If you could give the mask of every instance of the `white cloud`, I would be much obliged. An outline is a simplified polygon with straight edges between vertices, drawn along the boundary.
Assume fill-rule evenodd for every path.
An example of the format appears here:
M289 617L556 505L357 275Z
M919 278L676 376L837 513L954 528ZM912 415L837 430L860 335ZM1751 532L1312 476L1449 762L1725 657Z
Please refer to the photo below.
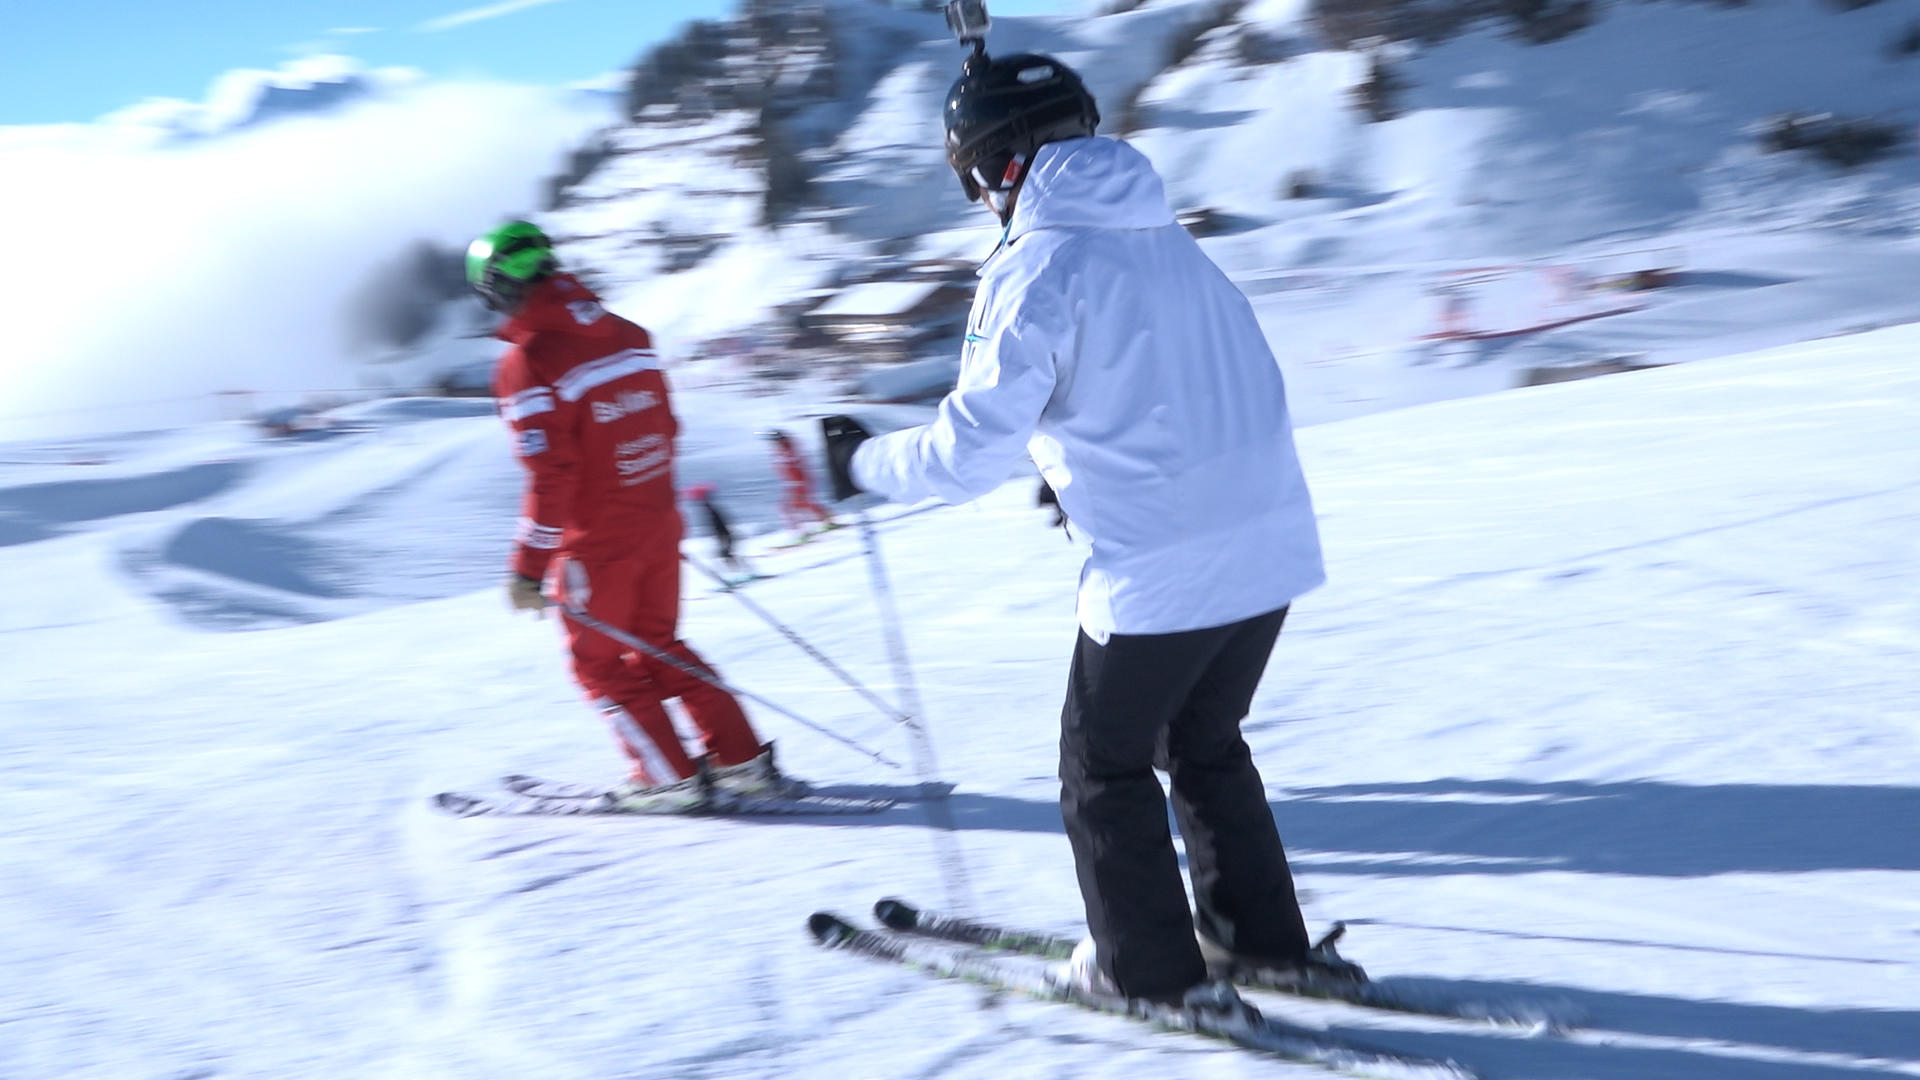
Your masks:
M425 84L326 114L297 117L213 139L156 148L121 123L0 128L0 183L11 215L10 250L33 253L33 261L0 260L0 294L8 298L9 342L0 355L0 440L167 423L206 418L214 406L202 396L235 389L262 392L353 387L362 372L345 341L342 307L366 274L418 238L458 247L503 217L535 209L538 181L558 169L560 156L608 118L561 90L496 84ZM76 410L76 414L30 424L11 417ZM127 403L196 400L130 410ZM172 104L136 106L162 116Z
M275 69L233 69L213 79L204 100L196 102L173 98L152 98L102 116L101 124L141 130L158 139L213 135L251 120L263 95L272 89L299 91L358 80L371 92L384 92L420 82L424 76L416 69L397 67L369 69L350 57L325 52L293 58Z
M502 0L502 2L467 9L425 21L417 25L415 29L422 32L436 32L475 22L496 18L532 8L561 1L557 0Z
M591 78L579 80L566 84L566 88L570 90L592 92L615 92L624 91L631 83L634 77L632 71L614 70Z
M341 36L370 34L380 32L380 28L376 27L356 26L330 28L324 32L326 36Z

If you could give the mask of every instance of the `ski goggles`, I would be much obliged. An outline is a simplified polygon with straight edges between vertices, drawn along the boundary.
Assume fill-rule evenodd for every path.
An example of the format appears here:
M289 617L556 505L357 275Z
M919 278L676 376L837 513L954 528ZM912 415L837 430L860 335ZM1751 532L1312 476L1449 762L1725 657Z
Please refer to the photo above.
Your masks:
M997 214L1004 215L1013 193L1024 174L1027 159L1025 154L1002 153L984 158L975 163L966 176L971 189L970 194L975 194Z

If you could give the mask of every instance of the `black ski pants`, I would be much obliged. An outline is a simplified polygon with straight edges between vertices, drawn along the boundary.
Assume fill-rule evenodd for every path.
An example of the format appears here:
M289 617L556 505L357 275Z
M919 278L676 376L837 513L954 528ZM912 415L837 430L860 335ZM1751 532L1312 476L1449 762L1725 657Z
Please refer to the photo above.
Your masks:
M702 499L702 506L706 514L710 532L715 539L717 555L727 565L734 568L738 563L734 549L734 536L724 515L718 507L709 499Z
M1112 635L1104 646L1081 632L1072 663L1061 733L1061 805L1090 928L1103 970L1128 997L1173 1000L1207 977L1194 929L1242 956L1284 964L1301 958L1309 946L1286 857L1256 768L1240 729L1287 612L1285 608L1226 626L1161 635ZM1190 910L1168 822L1166 795L1153 771L1157 765L1169 773L1174 814L1184 839L1195 904Z

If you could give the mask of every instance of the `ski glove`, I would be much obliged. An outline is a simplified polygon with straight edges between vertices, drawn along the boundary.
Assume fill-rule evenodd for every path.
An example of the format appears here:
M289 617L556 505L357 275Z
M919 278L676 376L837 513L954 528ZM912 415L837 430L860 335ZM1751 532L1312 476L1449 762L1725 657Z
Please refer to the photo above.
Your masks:
M859 494L861 490L853 481L851 473L853 457L859 445L870 437L870 432L854 418L842 414L822 418L821 423L827 466L832 488L832 496L835 501L845 500Z
M516 574L509 579L507 586L509 603L515 611L533 611L537 617L541 617L549 603L543 593L541 580Z
M1051 525L1065 529L1068 525L1068 517L1058 502L1057 495L1046 480L1042 479L1036 493L1036 506L1044 508L1050 507L1052 511Z

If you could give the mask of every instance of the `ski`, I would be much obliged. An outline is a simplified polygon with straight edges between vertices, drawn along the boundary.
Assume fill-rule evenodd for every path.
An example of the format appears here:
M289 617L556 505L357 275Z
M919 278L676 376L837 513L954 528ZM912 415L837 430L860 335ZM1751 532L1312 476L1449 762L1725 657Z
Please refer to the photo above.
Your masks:
M1242 988L1336 1001L1373 1009L1544 1030L1560 1030L1572 1026L1572 1017L1546 1003L1476 999L1396 987L1387 982L1367 981L1355 982L1329 978L1303 980L1263 971L1240 970L1233 973L1233 981ZM889 928L907 934L1057 960L1069 959L1078 942L1076 938L997 925L918 909L900 899L888 898L875 903L874 916Z
M516 795L556 799L592 799L607 795L609 788L591 784L547 779L527 774L510 774L500 778L501 787Z
M762 555L778 552L791 551L804 547L828 535L846 527L843 522L833 521L797 530L788 530L785 536L777 540L767 543L761 552L755 553Z
M547 799L588 800L610 795L610 788L590 784L548 779L526 774L510 774L500 778L500 784L505 790L516 795ZM778 777L775 788L770 790L764 786L752 786L746 781L735 782L724 776L715 778L716 785L722 789L732 788L739 794L749 796L771 795L787 798L800 798L817 793L815 787L807 781L785 776Z
M776 574L757 572L747 574L719 576L710 591L717 594L731 592L745 588L749 584L774 578Z
M858 928L830 912L815 912L807 922L818 944L892 962L940 977L968 981L1004 991L1136 1019L1159 1028L1220 1039L1245 1049L1358 1076L1407 1080L1473 1080L1475 1074L1456 1063L1371 1047L1261 1016L1250 1020L1217 1016L1201 1011L1094 994L1059 982L1008 955L939 947L913 938Z
M520 795L499 798L455 792L440 792L429 799L432 807L457 817L496 816L643 816L754 817L874 814L892 807L896 801L888 798L857 798L811 795L796 796L722 793L708 799L691 796L631 797L608 790L582 797L574 794Z

